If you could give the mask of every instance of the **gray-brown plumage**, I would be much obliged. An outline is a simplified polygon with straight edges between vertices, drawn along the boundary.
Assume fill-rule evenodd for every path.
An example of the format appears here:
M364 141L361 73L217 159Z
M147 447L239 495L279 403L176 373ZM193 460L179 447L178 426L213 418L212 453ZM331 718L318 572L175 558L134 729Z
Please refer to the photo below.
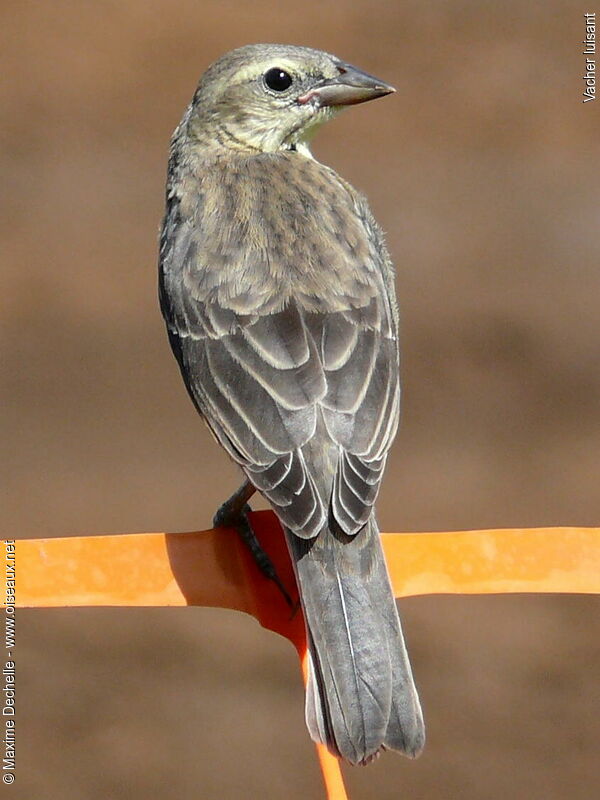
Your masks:
M327 54L306 48L277 45L254 45L228 53L207 70L172 140L160 254L160 300L170 339L191 398L222 446L241 467L250 483L268 499L285 529L306 620L311 660L306 713L310 734L351 763L366 763L384 747L417 755L425 742L422 718L390 586L373 510L389 448L397 428L399 409L397 318L392 266L379 229L364 198L334 172L313 159L306 144L318 126L344 106L388 94L393 88Z

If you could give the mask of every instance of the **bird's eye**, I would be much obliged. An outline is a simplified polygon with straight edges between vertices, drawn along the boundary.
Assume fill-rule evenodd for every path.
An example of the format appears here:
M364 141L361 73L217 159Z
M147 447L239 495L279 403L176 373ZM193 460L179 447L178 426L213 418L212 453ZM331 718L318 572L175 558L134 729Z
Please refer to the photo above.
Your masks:
M292 84L293 80L289 73L279 68L275 67L268 70L263 77L265 85L272 91L283 92L287 90Z

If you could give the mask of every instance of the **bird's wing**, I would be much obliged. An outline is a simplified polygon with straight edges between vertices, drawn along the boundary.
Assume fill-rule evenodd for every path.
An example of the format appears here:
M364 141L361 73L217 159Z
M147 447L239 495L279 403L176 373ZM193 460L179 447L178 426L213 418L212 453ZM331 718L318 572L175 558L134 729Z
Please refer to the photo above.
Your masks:
M353 214L353 235L365 239L353 247L370 260L368 271L352 263L351 274L341 279L352 253L332 235L323 241L323 206L310 209L311 192L302 192L304 215L294 217L294 241L305 243L314 238L330 262L344 261L321 277L318 269L297 276L294 284L275 224L264 234L270 218L263 207L258 230L252 231L252 219L237 219L238 230L225 235L197 216L185 220L177 203L172 203L164 223L161 253L161 306L188 391L220 443L241 466L255 486L271 501L282 523L301 537L314 537L324 525L330 510L342 530L352 535L363 527L375 501L387 452L397 425L399 397L394 311L383 273L386 255L370 216L362 220L355 204L335 213ZM263 234L275 245L267 249L255 246ZM289 182L279 204L294 201ZM269 191L271 203L278 206L277 185ZM292 250L291 260L312 257ZM293 187L303 183L296 174ZM321 450L334 454L322 459Z
M328 391L320 404L329 436L338 446L339 455L331 496L331 508L335 519L346 533L353 534L359 531L368 520L378 493L388 451L398 426L400 398L396 339L389 329L384 298L375 297L368 306L327 316L322 323L321 344L322 359Z

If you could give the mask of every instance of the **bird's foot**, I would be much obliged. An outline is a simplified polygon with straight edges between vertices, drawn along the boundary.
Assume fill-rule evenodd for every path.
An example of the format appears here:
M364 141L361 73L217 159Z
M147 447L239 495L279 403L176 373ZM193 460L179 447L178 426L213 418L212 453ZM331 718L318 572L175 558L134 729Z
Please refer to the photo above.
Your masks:
M275 583L287 603L294 612L297 608L279 576L270 558L261 545L253 529L248 516L251 509L247 503L240 507L238 498L240 494L236 494L222 505L213 518L213 526L234 528L248 549L258 568L265 577Z

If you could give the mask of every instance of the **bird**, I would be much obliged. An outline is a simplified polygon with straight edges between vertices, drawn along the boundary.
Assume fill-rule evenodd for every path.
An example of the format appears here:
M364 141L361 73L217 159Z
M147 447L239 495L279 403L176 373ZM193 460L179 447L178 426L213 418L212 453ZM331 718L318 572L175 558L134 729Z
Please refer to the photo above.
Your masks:
M398 316L392 263L382 233L365 198L331 168L314 159L309 144L319 128L347 107L394 93L391 85L328 53L306 47L275 44L246 45L222 56L207 69L171 139L159 259L159 298L170 342L192 401L219 444L244 473L244 484L217 512L215 525L234 525L252 541L248 501L256 491L267 500L281 523L294 569L307 635L309 662L305 715L310 736L349 764L368 764L384 750L397 750L412 758L421 752L425 739L423 718L384 557L374 508L389 450L397 430L400 406ZM278 581L255 539L252 547L267 573Z

